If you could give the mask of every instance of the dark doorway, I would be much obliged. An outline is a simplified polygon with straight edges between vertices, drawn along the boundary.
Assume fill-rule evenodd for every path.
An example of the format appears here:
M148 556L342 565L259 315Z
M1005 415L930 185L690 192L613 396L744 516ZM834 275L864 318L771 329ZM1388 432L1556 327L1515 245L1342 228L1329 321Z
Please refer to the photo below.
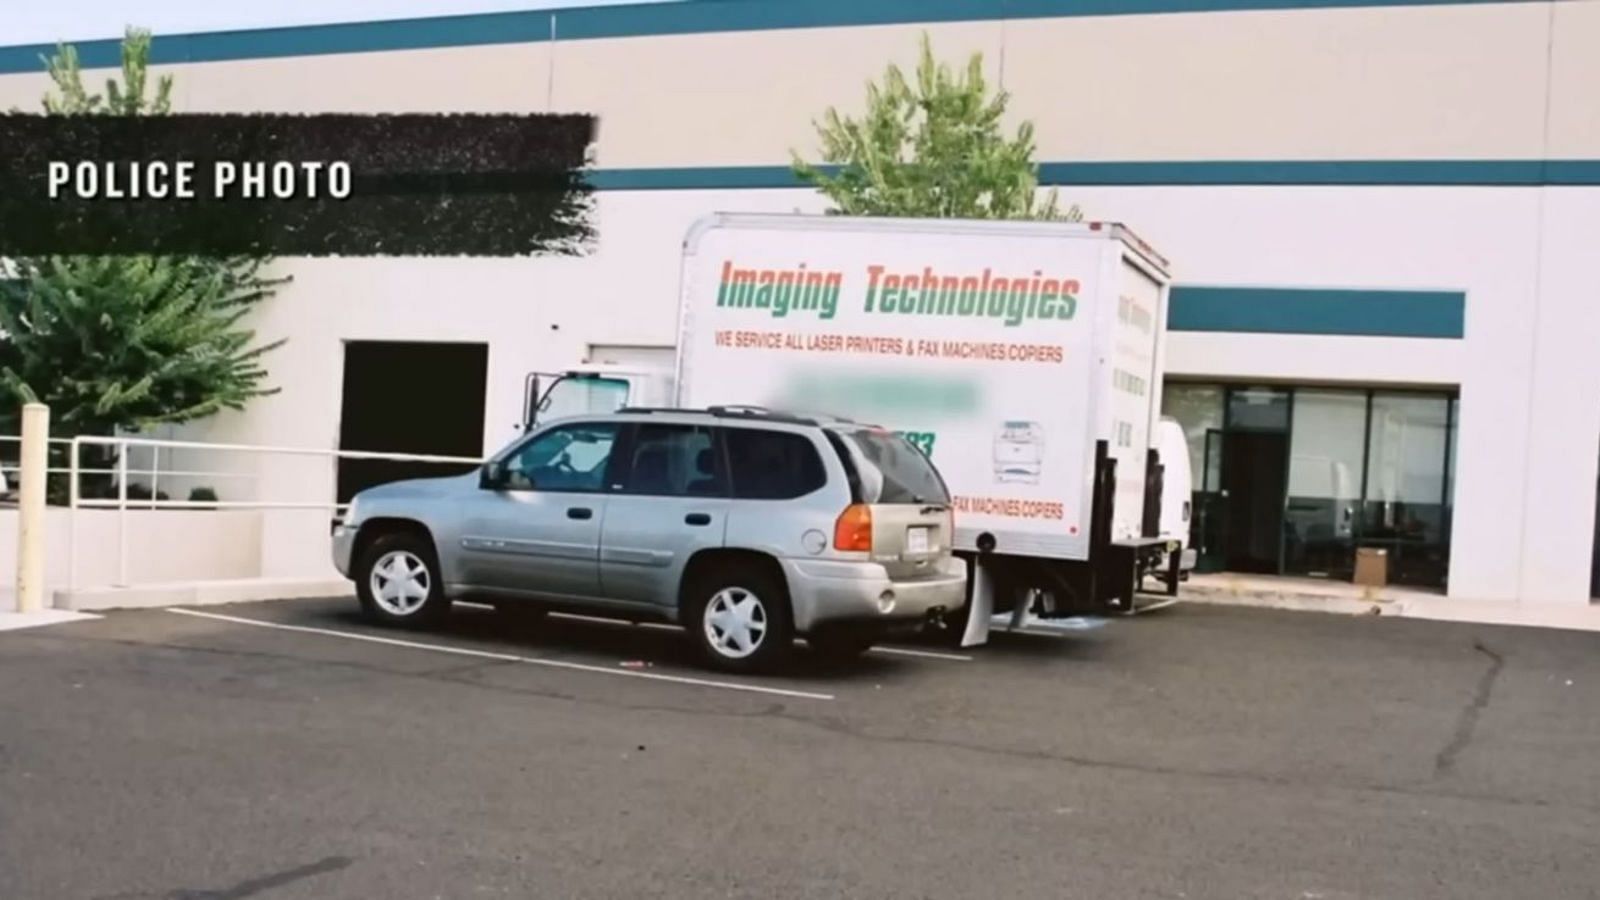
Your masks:
M341 450L475 457L482 456L488 347L484 344L354 341L345 343L339 443ZM403 479L446 475L469 471L473 466L378 460L341 459L338 466L337 501L343 504L363 488Z
M1283 504L1288 462L1288 434L1281 432L1231 431L1225 434L1222 461L1222 483L1228 512L1225 542L1226 567L1233 572L1279 573L1283 527Z
M1204 574L1226 570L1228 552L1227 529L1228 503L1222 480L1222 458L1224 443L1224 430L1212 428L1205 431L1200 472L1200 488L1195 494L1191 540L1197 550L1196 571Z

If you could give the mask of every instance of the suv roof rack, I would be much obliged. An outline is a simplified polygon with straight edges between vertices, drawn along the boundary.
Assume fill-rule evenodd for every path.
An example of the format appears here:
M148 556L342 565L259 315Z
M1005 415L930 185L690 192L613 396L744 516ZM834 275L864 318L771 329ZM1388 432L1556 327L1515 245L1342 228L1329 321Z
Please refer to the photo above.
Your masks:
M712 415L721 418L747 418L794 424L815 426L821 424L814 418L770 410L764 407L748 405L718 405L709 407L707 411Z
M661 413L662 414L709 415L720 418L753 419L788 424L816 426L823 424L817 418L767 409L759 406L745 405L715 405L702 409L666 407L622 407L615 413L626 415ZM840 422L845 420L823 417L828 421Z

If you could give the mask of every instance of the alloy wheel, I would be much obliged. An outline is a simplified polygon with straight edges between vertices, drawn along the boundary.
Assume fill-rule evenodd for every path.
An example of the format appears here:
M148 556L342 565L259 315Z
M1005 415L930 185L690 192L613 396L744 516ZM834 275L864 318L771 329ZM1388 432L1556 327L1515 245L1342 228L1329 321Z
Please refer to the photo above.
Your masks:
M743 659L755 653L762 644L768 629L768 613L760 598L749 590L738 587L726 587L714 594L706 606L703 618L704 632L712 649L721 656L731 659Z

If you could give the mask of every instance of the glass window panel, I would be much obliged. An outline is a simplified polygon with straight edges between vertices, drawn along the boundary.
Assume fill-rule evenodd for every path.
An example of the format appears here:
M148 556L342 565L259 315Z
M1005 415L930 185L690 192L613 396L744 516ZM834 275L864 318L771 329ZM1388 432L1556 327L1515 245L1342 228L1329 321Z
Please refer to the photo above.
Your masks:
M1285 511L1285 570L1296 574L1347 575L1352 569L1355 525L1360 503L1361 475L1364 454L1367 398L1364 392L1303 389L1295 392L1292 410L1291 451L1287 505Z
M1443 584L1448 552L1443 540L1446 514L1444 506L1449 397L1382 393L1374 395L1368 449L1367 487L1361 525L1361 543L1390 548L1389 577L1394 583L1434 585Z
M825 486L827 478L823 463L810 438L800 433L748 428L727 428L724 432L731 467L734 496L741 499L760 500L792 499L807 495Z
M604 490L606 472L617 429L613 423L592 423L567 426L543 433L513 451L504 462L508 490L533 490L594 492Z
M1209 460L1206 455L1206 433L1210 430L1220 430L1223 426L1224 388L1215 385L1168 384L1163 387L1163 415L1171 417L1181 425L1187 438L1191 463L1201 477L1196 490L1215 490L1220 483L1220 453L1213 453ZM1198 472L1203 465L1206 471Z
M1447 507L1453 508L1455 475L1458 466L1457 445L1457 436L1459 432L1459 418L1460 410L1458 398L1451 398L1451 410L1448 455L1445 492L1445 502Z
M1373 401L1370 443L1371 456L1366 497L1368 501L1388 503L1428 503L1438 505L1444 493L1444 472L1448 399L1439 397L1376 394Z
M682 497L727 496L726 476L710 428L682 425L642 424L636 431L630 460L622 482L624 491L639 494Z
M1289 395L1287 390L1262 387L1236 388L1229 396L1228 409L1229 425L1230 429L1280 431L1287 430L1289 423Z

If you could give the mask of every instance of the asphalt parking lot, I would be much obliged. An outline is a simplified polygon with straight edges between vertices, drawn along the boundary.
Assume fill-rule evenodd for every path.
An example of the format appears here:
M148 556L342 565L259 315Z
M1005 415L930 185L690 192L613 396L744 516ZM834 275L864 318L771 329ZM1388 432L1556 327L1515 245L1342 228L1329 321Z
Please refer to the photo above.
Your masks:
M1600 635L1187 605L1077 633L1004 636L967 653L911 646L831 668L802 656L780 676L733 680L694 668L686 641L674 632L567 619L512 631L487 611L469 610L427 634L377 630L355 618L352 601L288 601L135 613L0 635L0 892L5 898L87 898L844 897L1350 898L1593 897L1600 877Z

